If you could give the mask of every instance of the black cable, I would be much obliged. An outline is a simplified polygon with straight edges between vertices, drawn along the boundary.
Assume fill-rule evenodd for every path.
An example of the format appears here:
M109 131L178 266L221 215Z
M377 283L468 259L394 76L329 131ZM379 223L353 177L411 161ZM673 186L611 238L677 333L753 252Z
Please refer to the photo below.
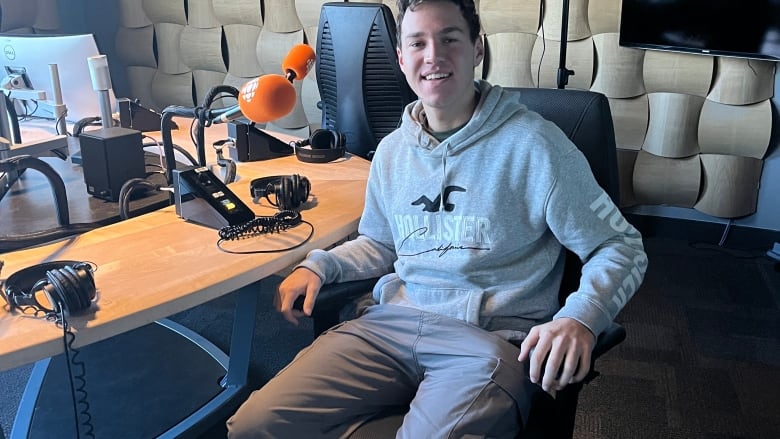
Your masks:
M272 253L287 251L300 247L310 240L314 233L314 226L309 222L302 219L300 212L288 210L278 212L273 216L259 216L254 219L243 224L224 227L218 231L220 237L217 242L217 246L222 252L233 254L249 254ZM244 239L272 233L280 233L300 225L304 224L308 225L310 229L309 233L301 242L285 248L270 250L260 250L240 251L228 250L223 247L223 242Z
M160 185L152 183L146 179L140 178L131 178L122 185L118 198L120 219L125 220L131 217L129 208L129 204L133 194L139 190L149 190L156 191L160 190Z
M19 235L7 235L0 237L0 253L8 252L57 240L84 233L105 225L98 222L92 223L74 223L65 225L55 228Z
M63 329L63 343L65 355L74 414L76 433L76 438L81 438L81 426L85 427L84 437L95 438L90 411L90 406L88 402L88 394L86 388L86 364L82 361L78 360L79 351L73 347L76 336L70 329L70 327L61 310L56 322L61 325ZM78 373L74 373L74 368L79 368Z

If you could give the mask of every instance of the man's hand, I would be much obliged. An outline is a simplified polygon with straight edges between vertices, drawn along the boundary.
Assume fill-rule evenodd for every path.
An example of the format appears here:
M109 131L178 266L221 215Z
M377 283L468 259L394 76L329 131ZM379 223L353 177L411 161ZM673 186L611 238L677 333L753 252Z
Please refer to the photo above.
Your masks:
M561 318L533 327L521 346L521 350L518 360L523 362L529 359L529 375L532 382L539 383L546 392L553 396L568 384L578 382L585 378L590 369L591 355L595 342L595 337L586 326L570 318Z
M315 300L322 285L322 281L319 276L310 270L305 268L299 267L287 276L279 285L274 301L275 308L282 313L285 319L296 325L298 324L298 318L311 315L313 311ZM298 297L304 297L304 301L302 311L293 309L293 305Z

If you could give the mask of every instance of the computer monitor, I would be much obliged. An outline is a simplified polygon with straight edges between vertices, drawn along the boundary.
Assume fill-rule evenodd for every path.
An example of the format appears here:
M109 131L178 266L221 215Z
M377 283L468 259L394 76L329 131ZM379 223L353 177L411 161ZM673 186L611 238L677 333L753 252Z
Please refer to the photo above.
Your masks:
M51 103L55 102L55 97L50 65L55 64L57 68L62 95L62 100L67 110L66 120L74 123L88 117L100 117L101 113L98 93L93 88L87 58L100 55L93 34L63 35L15 35L0 35L0 46L4 52L0 61L0 78L4 78L4 88L14 87L27 88L44 92L44 102L31 103L25 108L21 109L17 106L18 116L29 115L55 119L55 114ZM116 105L116 100L112 90L109 91L112 110ZM17 96L26 96L23 92ZM14 83L8 84L11 79Z
M344 133L347 150L351 153L370 159L380 140L398 126L404 107L416 98L399 67L396 50L396 25L390 9L386 5L373 3L334 2L324 4L321 10L317 48L316 74L320 93L322 114L322 127Z

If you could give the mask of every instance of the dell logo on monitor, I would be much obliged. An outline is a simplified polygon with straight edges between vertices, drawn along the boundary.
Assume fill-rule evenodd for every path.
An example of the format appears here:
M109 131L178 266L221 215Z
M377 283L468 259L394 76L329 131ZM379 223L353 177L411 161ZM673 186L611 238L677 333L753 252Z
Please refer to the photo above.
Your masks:
M5 57L10 60L14 60L16 58L16 54L14 48L10 45L6 45L3 50Z

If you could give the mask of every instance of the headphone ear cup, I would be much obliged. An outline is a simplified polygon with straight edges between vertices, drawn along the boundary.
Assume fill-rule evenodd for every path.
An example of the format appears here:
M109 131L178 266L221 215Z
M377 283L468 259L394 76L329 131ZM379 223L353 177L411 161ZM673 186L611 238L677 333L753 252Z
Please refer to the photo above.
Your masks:
M297 174L293 175L294 188L293 201L296 208L299 207L307 201L309 196L310 188L310 183L308 179Z
M334 147L335 143L335 138L331 130L321 129L317 129L311 134L308 142L312 149L330 149Z
M277 202L277 207L281 210L290 210L294 208L292 205L293 203L293 193L294 187L292 177L283 176L280 183L280 187L276 194Z

